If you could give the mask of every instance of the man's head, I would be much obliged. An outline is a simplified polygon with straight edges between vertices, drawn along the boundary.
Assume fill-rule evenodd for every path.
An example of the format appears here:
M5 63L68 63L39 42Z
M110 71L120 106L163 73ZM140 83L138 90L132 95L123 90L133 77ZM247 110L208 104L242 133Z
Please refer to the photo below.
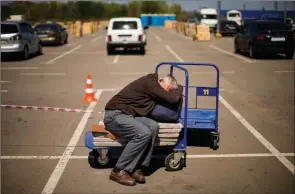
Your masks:
M177 81L174 76L173 76L169 74L168 75L164 75L166 76L160 78L159 81L159 83L163 89L167 91L171 91L176 89L178 88L178 84Z

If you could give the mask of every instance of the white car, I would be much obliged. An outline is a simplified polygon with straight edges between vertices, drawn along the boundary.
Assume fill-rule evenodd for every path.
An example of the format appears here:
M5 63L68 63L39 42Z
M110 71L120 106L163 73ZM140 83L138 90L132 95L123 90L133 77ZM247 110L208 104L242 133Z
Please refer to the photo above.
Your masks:
M123 49L132 48L138 48L141 53L145 55L145 48L147 37L146 32L145 34L145 29L148 29L148 27L143 27L142 23L140 18L134 17L121 17L117 18L112 18L109 22L108 27L106 27L107 32L106 35L106 43L107 51L108 55L112 54L115 49L118 48L125 48Z

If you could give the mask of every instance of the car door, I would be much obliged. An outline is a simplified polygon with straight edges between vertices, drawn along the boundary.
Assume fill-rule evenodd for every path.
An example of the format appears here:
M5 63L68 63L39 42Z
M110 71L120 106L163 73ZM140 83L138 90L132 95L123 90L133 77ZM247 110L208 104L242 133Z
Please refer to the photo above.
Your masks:
M32 40L32 44L34 48L34 52L37 52L39 45L39 40L40 42L38 34L36 32L30 24L26 24L28 29L29 29L29 32Z
M21 23L19 24L22 38L23 44L26 45L24 44L28 45L29 53L32 53L32 49L33 49L32 45L32 41L28 27L24 24L26 23Z
M65 34L63 30L63 27L58 24L56 24L56 28L58 35L59 33L60 39L60 40L65 41Z
M251 42L252 38L250 29L253 24L249 23L250 24L246 24L244 28L244 31L243 38L244 36L243 41L243 51L244 49L247 53L249 49L249 43Z
M238 47L241 49L244 49L241 47L243 47L242 43L244 27L243 25L239 27L237 33L236 34L236 38L235 38L237 42Z
M240 48L245 51L248 49L247 43L248 29L249 24L246 23L243 27L242 29L241 36L240 44Z

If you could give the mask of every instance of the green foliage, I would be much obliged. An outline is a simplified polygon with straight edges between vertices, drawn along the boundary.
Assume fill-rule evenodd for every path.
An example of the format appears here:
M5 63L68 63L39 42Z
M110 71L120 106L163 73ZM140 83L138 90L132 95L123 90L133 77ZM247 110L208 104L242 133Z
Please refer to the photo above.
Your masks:
M79 20L108 19L115 17L139 17L142 13L151 14L157 14L172 13L176 14L177 18L181 18L183 15L182 7L178 4L173 4L169 7L166 3L161 1L157 2L153 1L132 1L128 3L128 4L98 1L70 1L66 2L52 1L47 2L45 1L37 2L37 3L26 1L14 1L7 5L1 5L1 16L2 20L7 18L11 15L25 15L25 18L29 21L44 21L49 20L54 21Z

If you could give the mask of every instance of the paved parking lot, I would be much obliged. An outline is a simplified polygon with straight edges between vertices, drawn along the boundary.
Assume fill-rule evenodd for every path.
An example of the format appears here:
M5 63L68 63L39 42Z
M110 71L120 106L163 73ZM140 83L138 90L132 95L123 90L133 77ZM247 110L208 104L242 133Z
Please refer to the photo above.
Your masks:
M91 74L98 101L87 108L97 112L101 111L107 102L118 90L136 78L153 71L158 63L165 61L208 62L218 65L221 73L221 88L219 122L221 133L220 148L215 151L206 146L200 145L203 140L201 135L190 131L187 165L181 172L165 172L161 158L153 160L146 184L133 187L125 187L110 181L108 177L111 169L94 169L88 164L87 157L90 150L84 147L84 132L88 130L102 119L102 115L95 113L75 113L9 109L1 108L1 145L2 193L173 193L294 193L294 61L278 56L265 59L251 59L246 56L233 54L233 38L227 37L204 42L198 42L163 28L149 28L148 34L147 52L145 56L127 53L121 53L111 56L106 56L104 32L77 38L72 38L67 45L59 47L44 47L44 54L24 62L18 61L5 61L1 63L1 105L41 106L83 109L88 107L83 102L87 74ZM215 83L215 75L210 68L193 67L189 69L192 83L202 85ZM189 105L194 106L195 98L192 92L189 98ZM183 84L183 74L176 72L176 76Z

